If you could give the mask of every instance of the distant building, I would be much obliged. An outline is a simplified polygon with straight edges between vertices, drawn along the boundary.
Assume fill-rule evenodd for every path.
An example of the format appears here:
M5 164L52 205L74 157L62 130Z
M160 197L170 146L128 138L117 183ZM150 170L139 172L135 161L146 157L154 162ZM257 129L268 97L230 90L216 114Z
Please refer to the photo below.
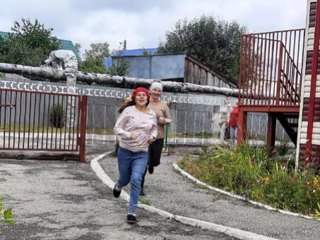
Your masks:
M132 77L150 79L160 79L164 81L174 81L204 85L232 88L237 88L237 84L223 76L223 75L209 68L196 59L186 54L174 54L158 55L156 47L155 49L140 49L120 51L118 55L105 60L105 64L106 68L110 67L113 63L115 66L120 59L126 61L129 65L128 72L128 76Z
M141 49L134 49L122 50L118 52L118 55L123 56L139 56L152 55L156 55L158 49L156 48L143 48Z
M116 56L140 56L151 55L155 55L157 52L157 48L148 48L146 49L137 49L121 50L116 52L116 54L105 59L104 64L105 68L107 69L112 66L112 58Z
M61 47L60 49L69 50L73 51L77 58L78 62L81 62L81 58L79 54L72 41L68 40L58 39L60 41ZM4 32L0 31L0 37L5 37L9 35L9 33L8 32Z

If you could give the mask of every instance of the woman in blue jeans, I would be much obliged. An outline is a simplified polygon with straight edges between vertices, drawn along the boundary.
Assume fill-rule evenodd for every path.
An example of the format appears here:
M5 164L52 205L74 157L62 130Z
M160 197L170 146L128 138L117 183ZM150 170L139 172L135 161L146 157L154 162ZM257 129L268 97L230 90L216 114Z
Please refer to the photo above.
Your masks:
M114 131L119 141L118 158L119 178L113 189L113 195L117 198L120 196L122 188L131 182L129 208L127 218L128 223L132 224L137 222L136 211L138 204L142 178L148 162L148 146L157 138L157 129L156 114L146 106L149 102L149 92L146 88L138 87L133 91L131 99L128 103L119 109L120 115L114 127Z

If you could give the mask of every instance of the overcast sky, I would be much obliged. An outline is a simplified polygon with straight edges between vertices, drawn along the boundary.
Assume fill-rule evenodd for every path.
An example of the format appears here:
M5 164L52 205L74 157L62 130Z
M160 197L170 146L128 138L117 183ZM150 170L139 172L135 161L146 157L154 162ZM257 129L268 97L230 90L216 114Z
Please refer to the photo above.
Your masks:
M83 49L88 49L91 43L108 42L111 49L119 49L119 42L127 40L127 49L157 47L160 41L165 40L165 32L174 30L174 26L177 20L198 18L202 15L212 16L229 22L236 21L240 24L246 26L250 32L257 32L301 28L305 27L307 0L53 0L29 0L25 1L17 0L0 0L1 5L0 12L0 31L9 31L15 21L20 21L21 18L27 18L33 21L37 19L47 28L53 28L53 35L61 39L71 40L75 43L80 43Z

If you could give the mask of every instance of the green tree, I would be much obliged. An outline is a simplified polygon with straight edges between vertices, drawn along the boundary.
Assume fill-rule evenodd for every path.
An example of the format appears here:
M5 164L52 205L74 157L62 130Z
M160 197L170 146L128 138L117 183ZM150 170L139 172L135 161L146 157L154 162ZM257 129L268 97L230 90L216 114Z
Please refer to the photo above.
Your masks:
M82 47L80 43L75 43L75 48L78 54L80 55L80 52Z
M52 28L47 28L36 19L33 23L28 19L22 18L21 22L15 21L13 26L9 35L4 37L0 37L0 62L4 62L8 63L35 66L40 66L43 62L48 56L50 52L59 48L60 46L60 41L55 37L51 35L53 30Z
M122 58L121 59L122 54L122 50L125 49L126 41L122 42L120 42L120 45L117 50L113 50L112 55L117 57L116 61L114 61L112 62L112 66L108 68L107 73L111 75L124 76L126 76L128 73L129 63Z
M105 42L106 43L93 43L90 45L90 49L86 50L84 55L85 59L81 64L79 68L80 70L84 72L97 73L106 73L106 71L103 63L104 63L105 58L110 57L109 44Z
M86 58L80 65L79 70L84 72L95 73L106 73L106 72L105 68L103 64L103 60L99 58L95 58L89 57L90 58Z
M107 73L111 75L126 76L128 74L128 70L129 66L128 62L123 59L119 58L118 59L116 63L117 64L112 64L112 66L108 69Z
M160 42L159 46L158 53L162 54L177 53L186 53L196 58L209 67L221 73L231 79L237 81L239 72L240 44L240 38L242 34L246 32L246 27L240 25L236 22L229 23L222 20L217 20L211 16L202 16L202 17L194 19L190 21L185 20L179 20L175 25L175 29L171 32L167 32L165 42Z
M105 42L103 43L93 43L90 45L90 49L86 50L85 51L85 58L98 58L102 60L103 60L107 57L110 56L109 45L109 44Z

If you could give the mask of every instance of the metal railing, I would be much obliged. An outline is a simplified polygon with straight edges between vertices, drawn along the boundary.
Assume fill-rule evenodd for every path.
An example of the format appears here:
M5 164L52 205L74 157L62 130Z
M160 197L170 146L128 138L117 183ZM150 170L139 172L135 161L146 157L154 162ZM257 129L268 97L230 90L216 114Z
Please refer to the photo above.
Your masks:
M239 84L241 104L246 105L269 105L276 106L299 105L301 88L304 45L304 39L305 29L296 29L294 30L280 31L264 33L249 34L243 35L241 40L240 63L240 67Z
M8 89L0 89L0 150L20 150L43 151L52 151L71 152L78 151L80 160L84 162L85 146L85 142L80 139L85 139L87 97L78 95L31 91Z

